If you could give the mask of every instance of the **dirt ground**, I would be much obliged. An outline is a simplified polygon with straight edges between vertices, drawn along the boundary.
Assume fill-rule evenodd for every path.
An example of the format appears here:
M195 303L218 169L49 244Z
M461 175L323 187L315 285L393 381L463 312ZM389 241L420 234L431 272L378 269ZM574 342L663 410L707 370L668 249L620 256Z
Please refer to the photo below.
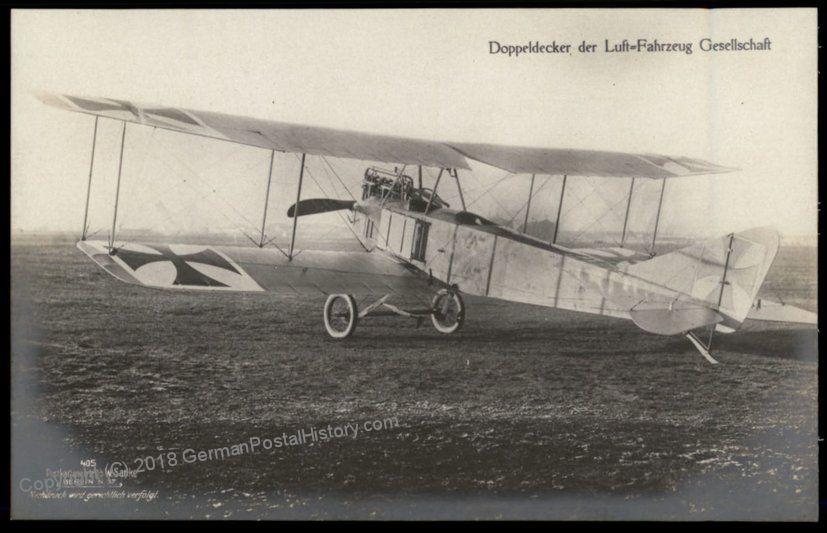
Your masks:
M26 244L12 245L12 349L13 515L208 518L547 518L814 519L818 517L817 342L815 331L746 331L715 338L717 366L709 365L686 340L643 334L631 322L471 298L464 330L451 338L408 320L379 318L363 322L352 339L338 343L325 336L320 314L324 298L276 298L271 295L170 292L127 286L106 275L70 244ZM78 470L90 458L100 467L117 463L146 469L122 480L124 491L155 494L150 502L96 495L47 500L19 487L18 480L44 478L46 469ZM784 247L768 277L764 296L816 309L816 250ZM350 424L363 425L359 434L186 463L182 456L245 442ZM176 464L149 469L145 457L177 457ZM366 432L364 422L394 420L396 424Z

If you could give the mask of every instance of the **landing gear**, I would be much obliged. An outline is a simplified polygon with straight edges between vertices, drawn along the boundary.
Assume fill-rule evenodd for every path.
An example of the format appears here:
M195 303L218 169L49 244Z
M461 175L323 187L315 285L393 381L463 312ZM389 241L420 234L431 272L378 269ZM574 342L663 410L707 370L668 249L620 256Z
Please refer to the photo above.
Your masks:
M332 294L328 297L324 306L324 324L328 334L333 338L339 340L347 338L352 335L359 320L371 316L402 316L416 319L418 325L429 316L435 328L441 333L450 334L459 330L464 322L465 312L464 303L459 293L455 288L441 290L435 295L430 308L420 309L402 309L387 302L390 295L386 295L359 311L355 298L348 294Z
M464 303L458 291L446 289L442 289L433 299L432 304L431 320L437 331L446 334L450 334L459 330L463 326L465 315L465 308Z
M357 325L358 315L357 305L353 296L348 294L331 294L327 299L324 308L324 321L325 327L329 335L336 339L343 339L349 337L354 331Z

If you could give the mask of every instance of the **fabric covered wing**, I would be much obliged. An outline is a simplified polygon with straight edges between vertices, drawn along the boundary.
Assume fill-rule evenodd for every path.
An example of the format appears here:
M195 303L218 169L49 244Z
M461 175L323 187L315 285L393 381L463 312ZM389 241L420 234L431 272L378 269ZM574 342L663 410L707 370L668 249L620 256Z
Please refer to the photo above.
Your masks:
M817 325L818 321L818 314L787 304L759 299L750 310L747 316L747 320L753 320L765 322L772 322L788 324L807 325Z
M59 108L196 135L286 152L442 168L469 169L466 157L516 174L535 174L612 177L663 178L723 173L738 170L695 159L648 154L633 154L603 151L520 147L486 144L452 143L355 132L164 106L155 106L114 99L40 93L37 97L45 103Z
M102 268L122 281L154 288L198 290L255 292L266 291L290 295L345 293L357 295L380 295L389 294L418 296L432 293L437 287L431 286L423 275L379 253L318 251L304 250L295 255L291 262L280 251L269 249L197 245L147 244L130 243L118 247L116 253L110 255L108 243L101 241L79 241L77 246Z
M59 108L196 135L219 139L278 151L383 162L445 168L469 168L464 157L448 145L429 141L363 133L235 116L212 112L188 110L179 108L145 105L121 100L40 93L37 97L45 103Z
M516 174L536 174L609 177L664 178L732 172L737 169L717 165L696 159L648 154L634 154L604 151L520 147L485 144L472 144L462 143L451 145L467 157Z
M652 256L646 253L626 248L612 247L596 248L573 248L569 250L576 254L589 257L598 262L604 263L615 266L626 264L632 264L643 261L649 260Z

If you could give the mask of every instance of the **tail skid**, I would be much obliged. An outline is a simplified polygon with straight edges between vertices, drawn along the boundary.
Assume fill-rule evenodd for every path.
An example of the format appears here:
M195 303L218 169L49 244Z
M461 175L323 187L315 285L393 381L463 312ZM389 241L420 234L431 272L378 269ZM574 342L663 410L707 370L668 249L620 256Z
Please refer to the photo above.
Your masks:
M702 340L693 332L686 333L686 338L688 338L704 358L712 364L719 364L719 362L711 356L710 350L711 346L711 335L709 344L704 344Z
M715 331L732 332L742 324L749 314L759 290L778 250L779 237L776 231L769 228L754 228L694 244L688 247L629 266L626 272L676 292L679 296L668 302L660 295L654 294L635 305L630 311L631 319L641 328L650 332L665 335L683 334L704 357L712 364L719 363L711 355L711 341ZM704 343L694 331L703 327L711 327L709 341Z

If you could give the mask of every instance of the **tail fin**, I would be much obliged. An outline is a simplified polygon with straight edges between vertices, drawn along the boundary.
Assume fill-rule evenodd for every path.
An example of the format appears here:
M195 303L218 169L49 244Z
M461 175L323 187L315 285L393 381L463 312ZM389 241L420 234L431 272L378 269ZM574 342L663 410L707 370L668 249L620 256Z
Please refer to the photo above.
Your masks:
M767 273L776 255L779 244L778 232L770 228L755 228L695 244L649 260L628 266L626 272L691 297L695 308L691 313L694 319L686 322L686 331L703 324L698 324L700 308L708 312L708 324L717 323L729 328L737 328L746 318ZM640 320L646 324L639 323L634 308L631 313L633 319L641 328L657 333L672 334L682 320L677 313L690 314L686 305L675 306L673 317L673 306L664 309L662 302L643 302L639 309ZM664 323L663 328L658 327L660 322Z

